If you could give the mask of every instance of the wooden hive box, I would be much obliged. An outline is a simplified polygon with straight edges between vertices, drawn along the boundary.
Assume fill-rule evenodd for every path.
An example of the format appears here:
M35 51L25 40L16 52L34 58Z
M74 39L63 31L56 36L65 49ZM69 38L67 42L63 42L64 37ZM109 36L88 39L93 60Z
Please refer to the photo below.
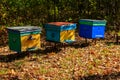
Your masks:
M79 22L80 26L79 24L79 36L81 37L93 39L96 38L104 38L105 29L106 23L106 21L104 20L99 20L85 19L81 19Z
M75 41L75 34L76 24L75 23L63 22L49 22L51 23L47 23L45 26L46 34L46 40L57 42L71 42Z
M40 28L33 26L21 26L17 27L9 27L7 28L8 32L9 44L10 51L11 50L18 52L28 51L40 49L40 35L41 31Z

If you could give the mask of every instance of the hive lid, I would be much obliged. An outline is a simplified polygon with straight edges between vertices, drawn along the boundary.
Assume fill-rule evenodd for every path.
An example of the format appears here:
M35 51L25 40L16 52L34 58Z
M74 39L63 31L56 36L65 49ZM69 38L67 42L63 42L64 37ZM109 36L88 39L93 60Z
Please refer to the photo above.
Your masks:
M89 25L98 26L105 26L107 21L105 20L101 20L89 19L80 19L79 22L81 24Z
M18 26L14 27L9 27L6 29L11 30L22 32L26 32L37 31L41 31L41 28L40 28L36 26Z
M66 22L51 22L47 24L58 26L58 27L63 25L67 25L72 24L74 23Z

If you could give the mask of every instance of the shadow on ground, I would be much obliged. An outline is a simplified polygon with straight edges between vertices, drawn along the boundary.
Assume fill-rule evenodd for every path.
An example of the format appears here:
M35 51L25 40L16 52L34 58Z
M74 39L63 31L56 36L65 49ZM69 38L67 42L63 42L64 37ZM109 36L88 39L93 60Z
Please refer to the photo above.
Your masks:
M41 46L45 48L43 50L29 51L24 52L20 53L6 54L1 54L0 57L0 62L12 62L12 61L21 59L27 57L25 56L30 56L31 54L35 54L39 55L39 54L43 55L47 55L49 53L53 52L57 53L61 51L62 48L72 47L77 48L83 48L89 46L89 43L78 43L80 42L76 43L76 42L71 44L61 43L49 43Z
M110 46L111 45L120 45L120 42L116 43L118 42L114 42L110 41L112 42L106 42L106 45Z
M116 73L113 73L105 75L95 75L84 77L79 78L79 80L120 80L120 72Z

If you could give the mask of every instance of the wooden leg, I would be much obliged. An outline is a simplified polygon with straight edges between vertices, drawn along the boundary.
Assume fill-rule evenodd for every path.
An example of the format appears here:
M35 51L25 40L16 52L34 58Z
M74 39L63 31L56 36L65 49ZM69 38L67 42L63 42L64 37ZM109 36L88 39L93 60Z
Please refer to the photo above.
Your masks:
M87 38L85 38L85 42L87 45Z
M116 36L116 41L117 45L119 42L118 37L119 37L117 33Z
M95 44L96 46L97 39L93 39L95 40Z
M92 41L96 46L97 40L97 39L92 39Z

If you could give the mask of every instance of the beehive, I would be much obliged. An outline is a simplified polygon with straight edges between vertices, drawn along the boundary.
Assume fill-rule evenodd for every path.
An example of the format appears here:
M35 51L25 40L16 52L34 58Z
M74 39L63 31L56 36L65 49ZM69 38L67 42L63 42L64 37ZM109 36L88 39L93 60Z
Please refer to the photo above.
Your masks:
M105 20L99 20L85 19L81 19L79 22L80 26L79 24L79 36L81 37L94 39L95 38L104 38L104 37L105 30L106 22Z
M8 32L9 44L10 51L11 50L19 52L28 51L40 49L40 32L41 32L40 28L33 26L21 26L17 27L9 27L7 28Z
M75 23L63 22L49 22L51 23L47 23L45 26L46 34L46 40L58 42L71 42L75 41L75 34L76 24Z

